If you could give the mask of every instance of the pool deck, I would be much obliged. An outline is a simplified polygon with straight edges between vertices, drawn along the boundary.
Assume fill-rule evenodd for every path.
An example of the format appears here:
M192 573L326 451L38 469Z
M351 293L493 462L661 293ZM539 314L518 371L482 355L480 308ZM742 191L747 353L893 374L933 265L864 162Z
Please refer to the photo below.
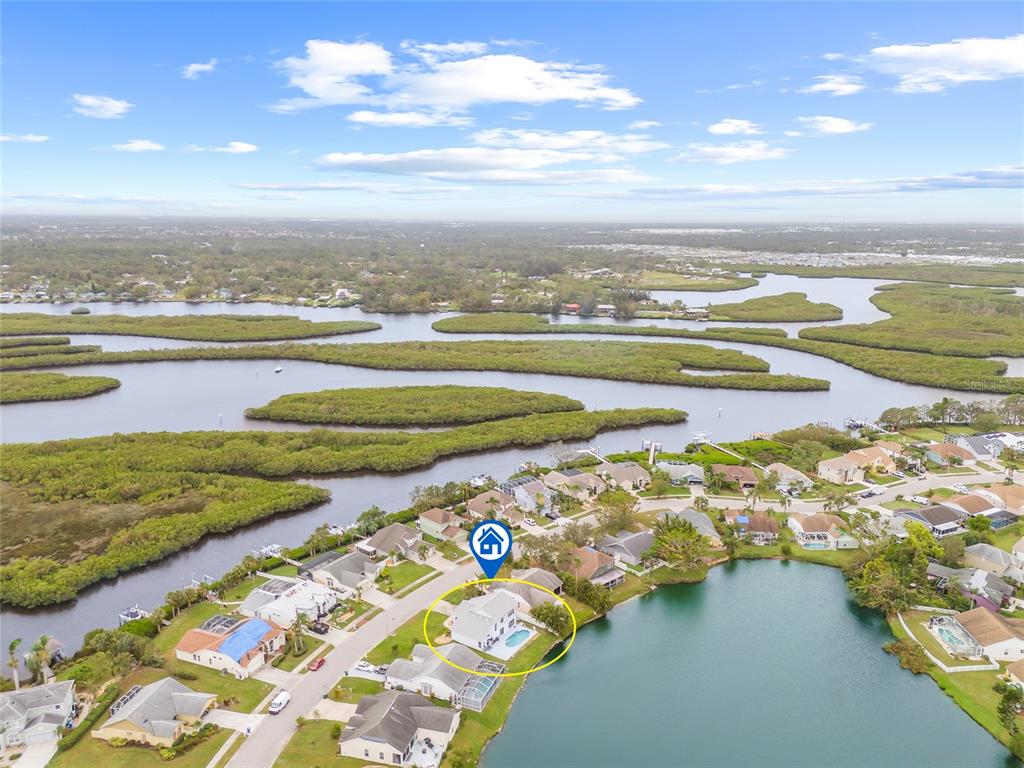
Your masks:
M487 655L506 661L511 658L528 644L537 634L535 630L524 624L518 624L513 630L504 636L487 651ZM529 633L518 644L511 646L507 644L507 640L519 632L525 632Z

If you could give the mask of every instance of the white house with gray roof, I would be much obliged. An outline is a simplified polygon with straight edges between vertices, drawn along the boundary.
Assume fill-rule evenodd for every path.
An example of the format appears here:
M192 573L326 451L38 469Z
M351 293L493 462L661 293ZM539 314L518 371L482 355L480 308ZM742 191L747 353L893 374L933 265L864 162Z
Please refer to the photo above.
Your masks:
M626 564L638 567L646 559L647 554L654 542L654 533L646 529L638 532L624 530L613 536L607 535L597 543L597 548L615 558L617 564Z
M413 649L411 659L397 659L389 665L385 676L384 685L387 689L409 691L446 701L463 708L481 711L497 686L498 678L493 675L504 672L504 665L484 660L471 650L457 643L451 643L432 649L424 644L417 644ZM479 673L475 674L458 669L452 664Z
M350 596L358 590L368 588L385 565L384 561L376 561L364 553L359 551L344 554L331 550L308 561L298 568L298 575L329 587L341 593L346 597Z
M669 461L660 461L654 467L668 475L670 483L675 486L703 485L705 477L705 469L701 464Z
M710 518L705 514L692 509L678 511L665 511L663 515L668 516L672 516L691 523L710 543L714 547L718 547L722 545L721 537Z
M316 619L330 612L339 602L339 594L329 587L306 579L277 576L253 589L243 601L239 609L242 614L248 616L255 616L283 627L290 627L300 613L311 619Z
M458 710L436 706L418 693L387 691L380 694L362 696L339 739L339 752L340 756L399 766L417 766L421 768L435 768L440 762L459 725L460 715Z
M481 596L465 600L454 608L448 623L453 640L471 648L486 652L505 636L516 629L518 625L516 613L518 607L515 597L500 589Z
M32 744L52 741L58 738L60 730L73 716L75 685L73 680L0 693L0 749L19 748Z
M356 549L374 558L390 557L393 553L403 556L408 557L417 550L422 541L422 532L400 523L393 523L379 530L370 537L356 544Z

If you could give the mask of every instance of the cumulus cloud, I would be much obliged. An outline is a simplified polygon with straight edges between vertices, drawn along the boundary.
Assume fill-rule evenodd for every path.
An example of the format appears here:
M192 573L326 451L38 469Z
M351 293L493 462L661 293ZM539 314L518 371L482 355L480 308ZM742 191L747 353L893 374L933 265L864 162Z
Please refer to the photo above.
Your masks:
M839 75L825 75L814 77L815 83L798 90L802 93L826 93L832 96L844 96L851 95L861 92L867 87L860 76L845 74Z
M697 163L704 162L722 165L753 161L781 159L786 157L790 152L788 148L772 145L767 142L758 140L749 140L718 145L700 143L690 143L685 150L673 159L677 161Z
M630 130L645 130L656 127L660 127L663 123L653 120L638 120L631 123L626 127Z
M75 93L72 97L75 112L84 116L101 119L114 119L123 117L135 105L127 101L101 95L81 94Z
M845 58L845 54L836 52L830 52L822 55L822 59L829 61L841 60Z
M759 125L749 120L732 118L726 118L718 122L708 126L708 132L718 135L750 135L763 133Z
M820 116L801 116L795 120L809 130L819 134L843 134L870 130L874 123L859 122L839 117L818 115Z
M218 147L206 147L194 145L190 145L186 146L186 152L212 152L230 154L246 154L255 152L259 149L258 145L253 144L241 141L230 141L226 145Z
M841 179L773 182L761 184L711 184L637 188L619 193L605 193L599 196L657 200L772 198L785 197L815 197L872 196L905 193L979 189L1019 189L1024 183L1024 165L1008 165L998 167L943 175L873 179L848 178Z
M218 58L210 58L206 63L199 62L195 63L191 63L183 67L181 75L184 79L197 80L200 74L210 73L214 71L218 63Z
M974 38L956 39L950 42L933 44L899 44L873 48L861 61L864 65L881 73L896 76L898 80L895 91L899 93L932 93L941 92L952 86L969 82L992 81L1024 75L1024 34L1001 38Z
M117 151L136 153L142 152L161 151L165 150L165 146L159 143L146 139L133 139L124 143L111 145L110 149Z
M472 137L474 142L481 145L527 149L572 150L581 150L591 152L618 154L638 154L668 148L669 144L651 139L649 135L637 133L615 134L599 130L574 130L562 132L543 130L511 129L499 128L477 131Z
M540 61L515 53L487 53L485 43L408 43L401 53L406 57L402 61L378 43L364 41L352 43L312 40L306 42L306 56L285 58L276 66L288 76L289 84L303 91L305 95L276 102L269 108L280 113L330 105L359 104L382 106L394 111L463 112L476 105L494 103L546 104L562 100L612 110L635 107L641 100L627 89L612 86L610 76L599 66L557 61Z
M319 168L414 176L449 181L479 181L509 183L582 183L644 180L645 176L630 168L608 168L596 167L561 169L551 167L608 160L605 155L590 152L477 146L417 150L395 153L336 152L322 156L316 161Z
M418 112L414 111L382 112L370 110L359 110L348 115L346 119L357 124L378 127L424 127L447 126L466 126L473 124L473 120L470 116L436 112Z
M0 135L0 142L42 143L49 140L49 136L29 133L31 134L4 134Z

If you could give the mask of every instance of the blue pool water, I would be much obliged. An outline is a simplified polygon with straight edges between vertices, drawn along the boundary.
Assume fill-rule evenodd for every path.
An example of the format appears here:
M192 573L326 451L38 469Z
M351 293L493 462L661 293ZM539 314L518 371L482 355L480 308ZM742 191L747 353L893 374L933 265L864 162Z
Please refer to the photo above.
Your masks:
M939 627L937 631L943 640L949 645L953 647L958 647L965 644L956 634L945 628Z
M513 648L518 646L526 640L530 633L529 630L524 629L520 629L508 636L505 641L506 646Z

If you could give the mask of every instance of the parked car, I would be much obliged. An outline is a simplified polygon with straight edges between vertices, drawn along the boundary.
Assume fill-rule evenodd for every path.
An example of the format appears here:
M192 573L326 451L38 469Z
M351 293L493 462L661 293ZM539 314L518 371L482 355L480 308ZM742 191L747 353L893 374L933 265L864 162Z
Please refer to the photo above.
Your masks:
M544 516L552 520L557 520L561 517L558 512L553 511L544 512Z
M536 526L536 522L532 519L527 517L522 520L523 524L530 527Z
M322 621L318 621L312 622L309 626L310 630L318 634L324 635L331 629L327 624Z
M268 709L269 714L276 715L280 713L287 705L290 701L290 694L286 691L280 691L271 702Z
M951 486L952 489L962 494L968 493L968 489L965 485L957 483Z
M910 496L908 500L924 505L928 505L932 502L927 498L922 496L918 496Z
M326 658L322 656L310 663L307 667L309 671L316 671L323 667L326 662Z
M899 470L894 470L892 474L896 477L900 478L904 478L906 477L905 473Z
M367 673L374 673L377 671L375 667L369 663L365 661L359 661L356 666L356 670Z

